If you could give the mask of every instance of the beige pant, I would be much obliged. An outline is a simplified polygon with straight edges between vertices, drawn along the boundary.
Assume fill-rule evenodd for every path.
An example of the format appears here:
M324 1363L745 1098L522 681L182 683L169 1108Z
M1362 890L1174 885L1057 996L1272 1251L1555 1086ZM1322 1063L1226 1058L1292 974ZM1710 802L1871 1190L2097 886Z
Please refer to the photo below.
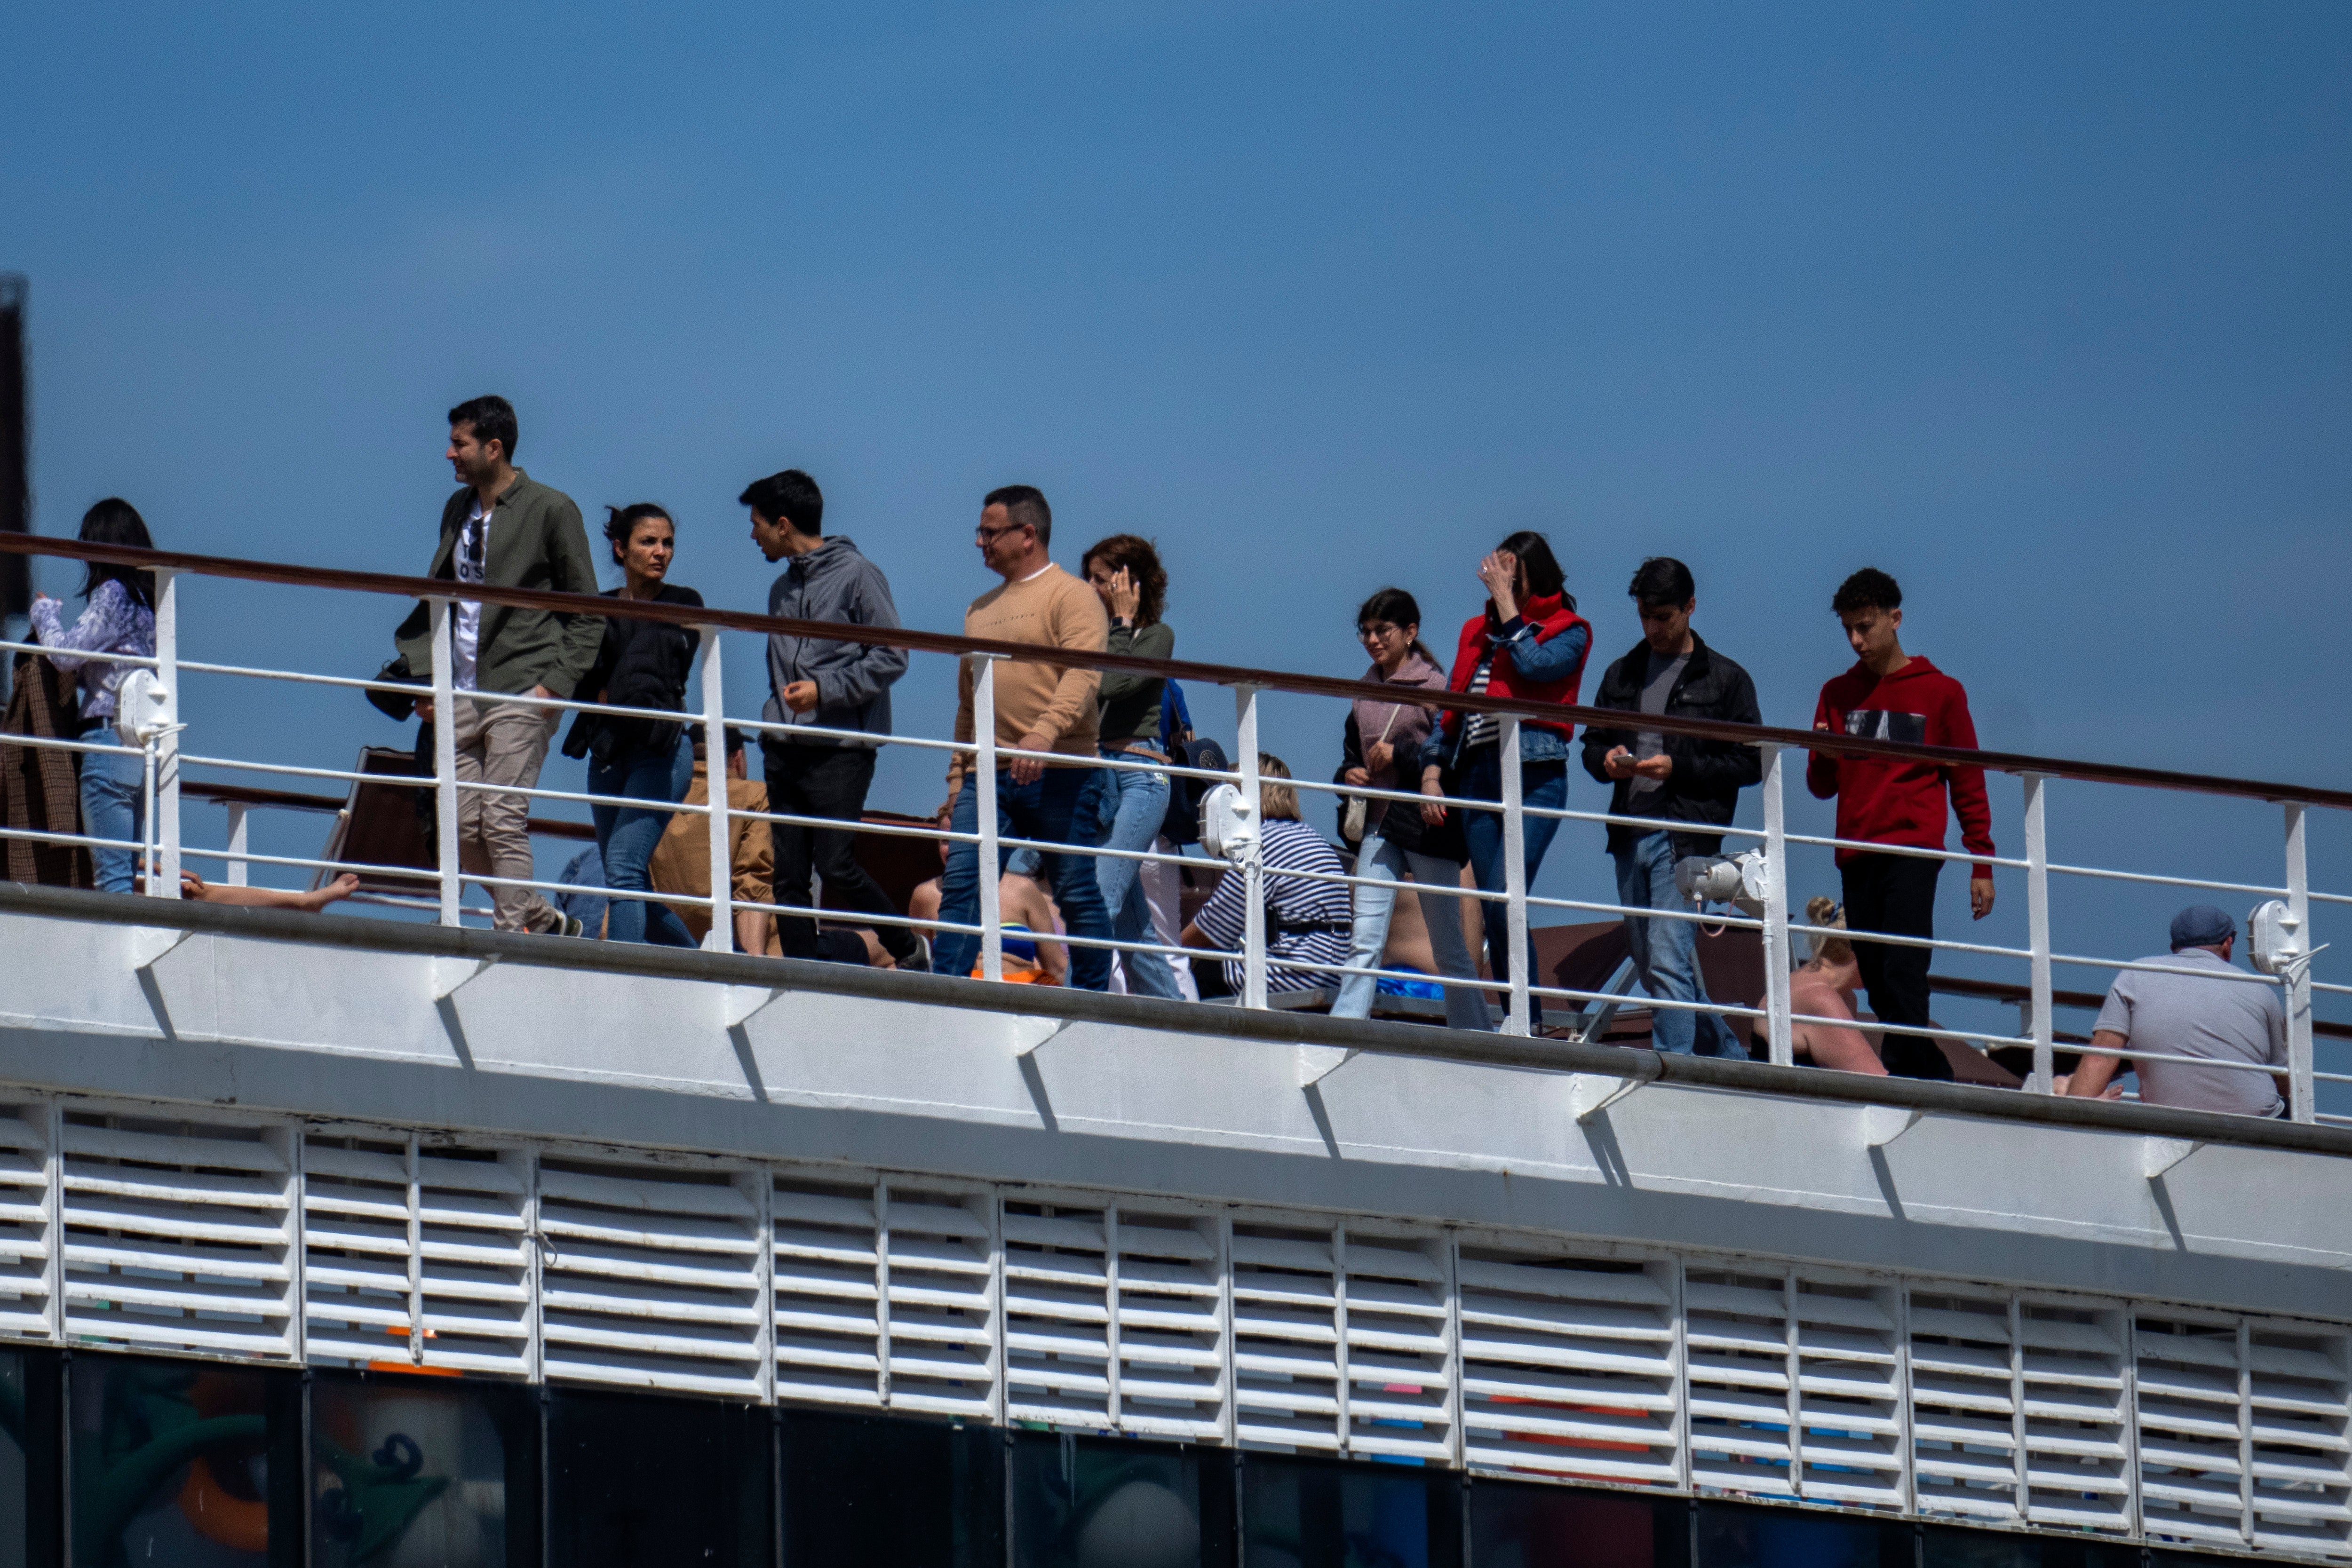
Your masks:
M456 772L459 780L534 787L562 711L496 703L460 696L455 700ZM463 789L458 793L459 862L465 872L523 880L533 878L533 857L528 829L530 797ZM499 886L489 889L497 930L541 932L560 924L560 915L535 889Z

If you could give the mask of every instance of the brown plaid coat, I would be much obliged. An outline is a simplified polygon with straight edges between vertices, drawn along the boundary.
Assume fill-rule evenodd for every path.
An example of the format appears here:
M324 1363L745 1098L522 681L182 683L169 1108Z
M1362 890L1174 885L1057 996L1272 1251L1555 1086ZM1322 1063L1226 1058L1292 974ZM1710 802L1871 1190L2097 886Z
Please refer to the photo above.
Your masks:
M0 823L10 829L70 834L80 832L77 753L54 748L9 744L0 737ZM19 653L15 665L12 693L0 725L0 735L74 739L77 724L76 683L39 656ZM89 853L85 847L11 837L3 841L6 880L83 888L94 886Z

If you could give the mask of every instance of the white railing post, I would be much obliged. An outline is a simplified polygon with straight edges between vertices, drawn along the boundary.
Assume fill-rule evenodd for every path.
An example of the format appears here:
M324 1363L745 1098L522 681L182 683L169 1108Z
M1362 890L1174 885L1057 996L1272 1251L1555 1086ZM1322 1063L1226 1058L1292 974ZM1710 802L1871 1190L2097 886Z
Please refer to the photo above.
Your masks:
M245 803L228 802L226 806L227 819L227 850L232 857L242 857L249 852L248 808ZM241 858L231 858L223 877L227 884L236 886L249 885L248 863Z
M707 789L710 895L710 925L702 945L705 950L727 954L733 950L732 866L726 763L724 693L719 628L698 628L701 648L701 680Z
M2028 1092L2047 1094L2054 1090L2053 1039L2054 1033L2044 792L2048 776L2029 773L2022 776L2024 794L2024 830L2028 872L2027 903L2029 921L2031 1011L2029 1025L2032 1045L2032 1071Z
M436 845L439 893L439 924L447 927L460 925L462 880L458 838L459 807L457 787L452 601L442 598L428 600L432 644L432 695L434 716Z
M982 929L981 967L983 979L999 982L1003 977L999 883L1002 873L998 836L996 709L994 692L995 655L979 654L974 688L974 740L978 750L969 764L975 771L979 919Z
M1793 1065L1790 990L1791 958L1789 906L1790 879L1784 816L1784 749L1776 744L1762 743L1762 789L1767 879L1763 938L1769 1060L1775 1064Z
M1238 763L1241 791L1249 812L1249 821L1259 828L1257 838L1252 841L1243 866L1244 879L1244 1008L1264 1009L1267 1005L1267 974L1262 793L1259 767L1257 687L1235 687Z
M142 836L158 846L158 862L147 890L155 896L179 899L182 854L179 715L182 711L177 666L177 570L158 568L154 572L155 591L156 679L164 692L163 724L152 748L155 792L150 831Z
M1500 715L1500 774L1508 967L1507 1018L1504 1032L1525 1037L1532 1032L1529 987L1528 887L1526 876L1520 720L1517 715Z
M2290 967L2284 980L2289 1066L2289 1116L2294 1122L2311 1124L2315 1118L2311 967L2308 960ZM2310 954L2316 946L2310 930L2305 806L2297 801L2284 804L2287 904L2302 950Z

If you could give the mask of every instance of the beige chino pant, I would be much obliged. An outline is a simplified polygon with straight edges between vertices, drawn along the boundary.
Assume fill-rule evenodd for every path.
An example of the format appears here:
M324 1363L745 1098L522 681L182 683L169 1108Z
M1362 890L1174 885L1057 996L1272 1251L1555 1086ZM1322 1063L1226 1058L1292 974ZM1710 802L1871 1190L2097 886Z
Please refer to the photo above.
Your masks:
M459 696L455 701L456 771L460 781L534 787L562 711ZM530 800L527 796L473 789L458 790L459 865L469 873L521 880L533 878L533 858L528 828ZM495 928L504 931L544 931L560 924L560 915L536 889L499 886L490 888Z

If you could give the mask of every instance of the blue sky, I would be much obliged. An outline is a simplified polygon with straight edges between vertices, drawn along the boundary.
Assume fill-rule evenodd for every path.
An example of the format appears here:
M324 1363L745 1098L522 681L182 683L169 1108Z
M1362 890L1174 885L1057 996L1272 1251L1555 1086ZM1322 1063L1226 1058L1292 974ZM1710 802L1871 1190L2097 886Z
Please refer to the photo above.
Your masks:
M887 569L910 622L952 628L983 578L969 542L981 493L1019 479L1052 497L1065 559L1105 532L1156 535L1171 564L1180 654L1352 674L1352 608L1384 582L1412 588L1437 628L1475 608L1475 559L1512 528L1548 530L1612 657L1637 634L1622 586L1643 555L1676 553L1698 573L1701 631L1756 673L1768 719L1803 724L1820 683L1848 662L1825 601L1845 571L1874 562L1906 582L1910 646L1967 682L1987 745L2297 781L2342 782L2352 365L2352 12L2336 5L1462 7L1148 5L619 7L36 7L16 17L0 69L0 264L33 278L38 526L62 533L102 494L133 498L166 546L401 571L423 568L446 479L444 409L492 388L520 408L522 464L590 508L651 497L679 515L678 580L729 605L762 605L767 577L731 498L751 476L795 464L825 486L829 520ZM2274 881L2276 811L2059 787L2053 852L2102 863ZM400 608L200 583L190 595L191 645L232 660L372 672ZM331 766L398 732L349 698L215 687L190 694L203 747ZM2116 954L2158 946L2171 898L2063 890L2061 942ZM1338 714L1277 704L1269 736L1300 770L1328 774ZM937 734L952 710L946 665L919 661L899 693L901 726ZM1607 862L1571 831L1553 852L1546 890L1600 896ZM928 758L887 768L877 803L920 810L938 795ZM2352 888L2352 830L2316 825L2317 876ZM750 642L732 654L730 702L748 711L761 681ZM1979 934L2022 938L2021 885ZM2015 787L1995 790L2003 849L2016 849ZM1966 926L1953 878L1943 925Z

